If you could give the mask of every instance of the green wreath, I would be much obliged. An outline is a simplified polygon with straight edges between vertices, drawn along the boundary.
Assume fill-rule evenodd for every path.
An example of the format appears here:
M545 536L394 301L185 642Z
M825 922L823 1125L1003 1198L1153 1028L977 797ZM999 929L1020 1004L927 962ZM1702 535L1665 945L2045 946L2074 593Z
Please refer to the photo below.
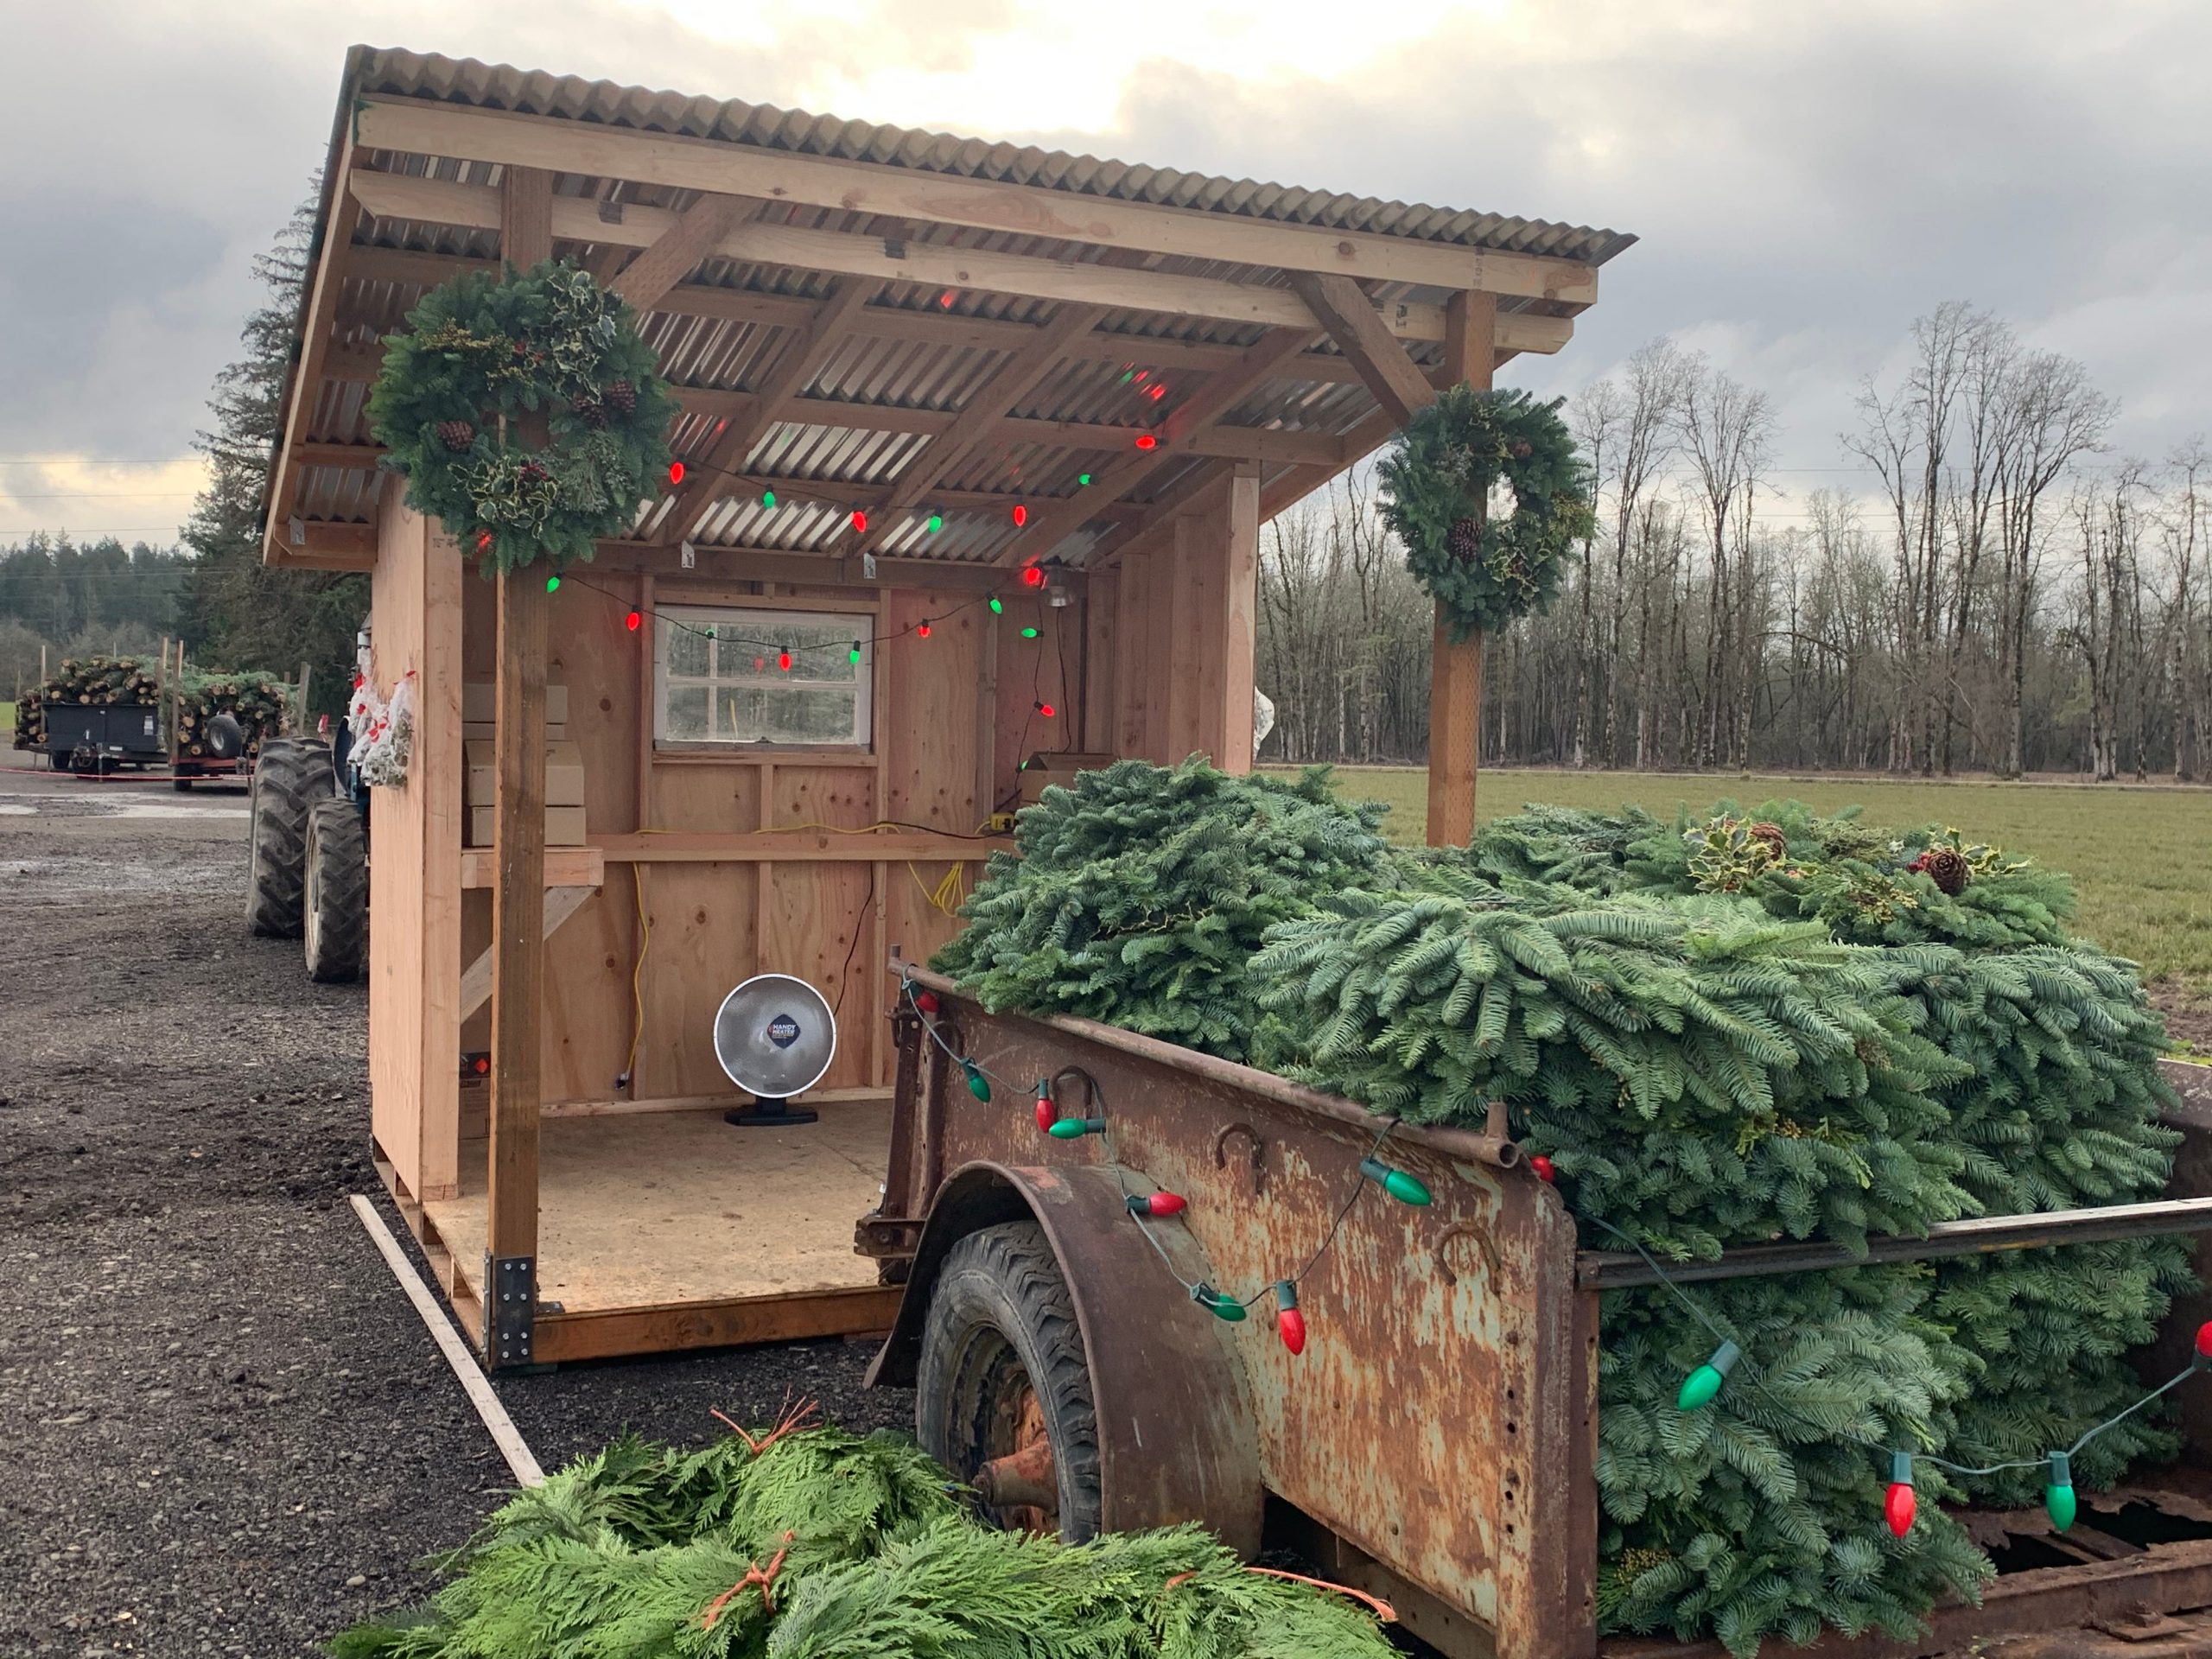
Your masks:
M367 402L372 430L388 452L384 464L407 478L409 505L438 518L478 554L483 574L523 568L543 556L557 569L574 559L590 559L596 541L627 531L641 502L659 496L671 461L666 433L677 408L629 306L577 267L549 258L527 274L467 273L429 292L407 316L413 333L388 337L381 372ZM543 414L548 438L536 447L522 441L521 417Z
M1462 383L1441 394L1406 424L1397 447L1379 466L1384 517L1406 549L1408 567L1437 605L1454 639L1501 628L1519 616L1549 607L1567 553L1594 524L1587 474L1554 403L1536 403L1525 391L1484 391ZM1488 511L1492 489L1501 480L1512 491L1513 512L1496 518Z

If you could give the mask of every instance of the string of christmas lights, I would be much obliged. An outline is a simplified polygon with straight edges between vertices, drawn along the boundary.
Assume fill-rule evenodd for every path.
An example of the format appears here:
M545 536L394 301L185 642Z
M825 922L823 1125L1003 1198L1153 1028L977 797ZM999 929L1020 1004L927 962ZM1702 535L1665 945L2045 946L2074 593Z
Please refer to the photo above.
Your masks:
M1915 1463L1925 1463L1964 1478L1982 1478L2011 1471L2047 1471L2044 1504L2055 1529L2065 1532L2077 1517L2078 1500L2072 1481L2070 1460L2101 1435L2120 1425L2196 1375L2212 1369L2212 1323L2206 1323L2196 1332L2191 1364L2117 1414L2091 1427L2064 1451L2052 1450L2044 1459L2012 1460L1983 1467L1961 1465L1932 1453L1908 1452L1854 1434L1838 1433L1836 1436L1886 1457L1891 1473L1885 1497L1885 1521L1895 1537L1909 1534L1918 1512L1912 1473ZM1716 1338L1718 1345L1709 1358L1688 1375L1677 1396L1677 1409L1688 1414L1713 1402L1742 1357L1742 1351L1632 1236L1599 1217L1581 1217L1633 1249L1672 1296ZM1787 1412L1787 1404L1754 1382L1744 1385L1777 1408Z
M1242 1298L1222 1292L1204 1280L1187 1280L1179 1272L1150 1224L1184 1214L1190 1201L1181 1194L1158 1188L1149 1193L1133 1192L1114 1145L1103 1092L1094 1077L1080 1066L1069 1065L1031 1085L1038 1131L1065 1142L1097 1135L1128 1211L1168 1274L1191 1300L1226 1323L1243 1323L1252 1308L1272 1296L1275 1302L1278 1338L1293 1356L1303 1353L1309 1335L1296 1287L1325 1258L1350 1214L1373 1185L1408 1206L1425 1207L1433 1200L1427 1186L1410 1173L1382 1161L1379 1155L1398 1121L1388 1118L1357 1166L1358 1177L1317 1248L1296 1270ZM910 974L902 976L902 995L935 1044L962 1069L969 1092L979 1103L990 1103L994 1081L1010 1089L1018 1086L972 1055L957 1052L937 1027L939 1001L932 992L917 989ZM1062 1079L1080 1078L1086 1090L1084 1115L1063 1115L1058 1090Z

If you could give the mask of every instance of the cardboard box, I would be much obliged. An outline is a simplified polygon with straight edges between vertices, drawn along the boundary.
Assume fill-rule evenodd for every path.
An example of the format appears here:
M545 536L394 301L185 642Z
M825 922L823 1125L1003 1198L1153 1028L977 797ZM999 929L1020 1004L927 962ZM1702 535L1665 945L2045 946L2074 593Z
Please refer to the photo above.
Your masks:
M546 809L545 842L549 847L582 845L587 841L585 810L581 806L557 806ZM490 848L495 842L496 808L487 804L472 806L467 810L465 846L474 849Z
M1020 791L1019 804L1025 806L1037 804L1046 785L1071 786L1077 772L1101 769L1112 764L1116 757L1110 754L1061 753L1033 754L1019 774Z
M472 723L491 727L497 720L496 686L491 682L464 683L462 712L465 727ZM566 684L549 680L546 690L546 720L550 727L566 724L568 708Z
M545 779L545 798L548 807L584 807L584 767L580 748L573 741L548 743ZM481 739L465 741L464 803L472 808L496 804L496 742Z

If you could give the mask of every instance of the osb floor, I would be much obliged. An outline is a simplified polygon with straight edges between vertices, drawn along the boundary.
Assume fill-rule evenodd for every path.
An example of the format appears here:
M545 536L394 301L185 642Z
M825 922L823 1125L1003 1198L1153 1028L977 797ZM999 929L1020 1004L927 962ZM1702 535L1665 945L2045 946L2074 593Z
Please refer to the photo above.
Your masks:
M854 1223L875 1205L887 1166L891 1109L888 1102L824 1103L818 1122L783 1128L730 1127L715 1110L549 1119L542 1123L538 1273L541 1297L576 1313L877 1284L876 1264L853 1253ZM423 1206L468 1286L480 1276L486 1239L485 1141L462 1143L462 1196Z

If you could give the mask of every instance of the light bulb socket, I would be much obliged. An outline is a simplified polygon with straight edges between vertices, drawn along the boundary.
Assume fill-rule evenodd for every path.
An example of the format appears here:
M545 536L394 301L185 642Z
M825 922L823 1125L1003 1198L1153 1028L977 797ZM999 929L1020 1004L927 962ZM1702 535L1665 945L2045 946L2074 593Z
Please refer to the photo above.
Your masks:
M1913 1460L1910 1452L1901 1451L1892 1451L1891 1484L1910 1487L1913 1484Z

